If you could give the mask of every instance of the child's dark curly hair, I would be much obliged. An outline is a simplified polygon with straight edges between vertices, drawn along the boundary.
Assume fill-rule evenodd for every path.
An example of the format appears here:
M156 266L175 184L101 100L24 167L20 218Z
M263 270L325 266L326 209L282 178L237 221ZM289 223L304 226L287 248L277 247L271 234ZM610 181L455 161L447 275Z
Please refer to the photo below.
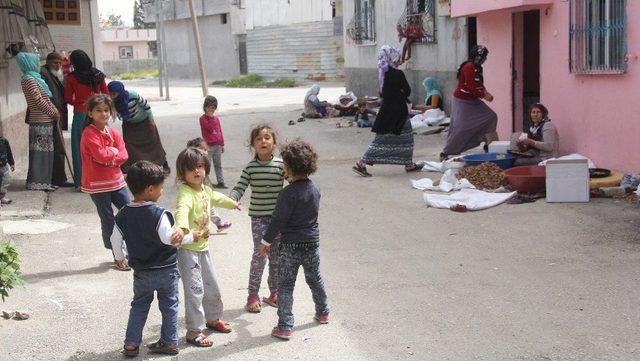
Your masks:
M296 139L280 147L281 149L280 154L285 164L291 173L290 176L307 176L317 172L317 164L318 156L315 150L309 143L300 139Z
M198 137L188 141L186 146L188 147L192 147L199 148L200 144L204 141L203 138L199 137Z

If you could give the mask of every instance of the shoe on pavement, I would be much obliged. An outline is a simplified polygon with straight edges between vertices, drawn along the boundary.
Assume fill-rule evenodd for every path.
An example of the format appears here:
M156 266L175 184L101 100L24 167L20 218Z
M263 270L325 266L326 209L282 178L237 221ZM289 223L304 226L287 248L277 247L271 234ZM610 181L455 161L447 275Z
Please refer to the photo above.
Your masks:
M290 330L283 329L278 327L274 327L271 334L274 337L284 340L290 340L292 336L292 331Z
M321 324L325 324L329 323L329 315L328 313L326 314L318 314L314 316L314 319Z

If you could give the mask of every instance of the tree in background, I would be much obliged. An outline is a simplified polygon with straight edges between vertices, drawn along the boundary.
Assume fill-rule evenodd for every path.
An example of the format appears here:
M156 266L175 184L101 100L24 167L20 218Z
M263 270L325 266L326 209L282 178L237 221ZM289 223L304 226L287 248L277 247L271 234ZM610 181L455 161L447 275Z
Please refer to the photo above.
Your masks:
M139 0L135 0L134 4L133 19L133 28L136 29L140 29L155 28L155 23L148 23L144 22L144 11L142 5Z
M119 28L124 27L124 23L121 15L109 14L107 20L107 25L111 28Z

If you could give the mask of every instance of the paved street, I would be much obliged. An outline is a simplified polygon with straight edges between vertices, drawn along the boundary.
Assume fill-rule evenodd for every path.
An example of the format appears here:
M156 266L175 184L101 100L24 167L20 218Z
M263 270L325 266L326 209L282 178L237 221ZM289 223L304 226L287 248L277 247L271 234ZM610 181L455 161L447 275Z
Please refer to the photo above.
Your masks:
M276 90L212 89L212 94L218 96L226 143L223 164L228 183L234 185L245 163L253 157L247 148L249 128L260 122L269 122L279 130L279 141L302 137L314 143L320 155L319 171L313 178L322 191L320 224L322 268L332 309L330 325L313 323L313 304L302 274L298 277L294 308L296 323L293 340L284 343L268 335L277 318L275 309L266 305L261 314L249 314L243 311L252 245L248 213L221 210L223 217L233 222L232 229L211 238L211 252L223 292L225 316L235 331L227 335L213 334L214 348L200 350L181 342L180 360L640 360L640 244L638 208L623 201L597 199L587 204L548 204L541 200L531 204L500 206L480 212L458 213L425 207L420 191L411 188L409 179L424 176L439 178L438 173L406 174L400 166L375 166L371 170L375 177L362 179L349 170L374 136L367 130L335 127L335 120L308 120L290 127L287 122L300 116L305 88ZM50 214L43 220L59 222L66 228L49 233L6 236L20 245L26 286L14 289L0 310L24 310L32 315L28 321L0 320L0 360L117 360L121 349L132 291L132 274L114 270L110 253L102 248L98 215L88 196L63 188L50 196ZM151 102L171 164L188 139L199 136L200 87L184 82L172 90L173 101ZM43 209L46 199L39 193L22 191L24 177L16 176L10 195L18 202L1 210L6 222L11 211ZM415 160L435 159L447 134L416 136ZM160 316L154 303L145 331L145 343L159 338ZM176 188L173 176L166 182L161 204L171 210L175 206ZM130 87L148 97L158 96L153 81L132 82ZM344 90L330 83L320 92L320 98L332 101ZM180 333L184 336L184 309L180 310ZM140 359L153 357L143 350ZM265 276L262 293L267 293Z

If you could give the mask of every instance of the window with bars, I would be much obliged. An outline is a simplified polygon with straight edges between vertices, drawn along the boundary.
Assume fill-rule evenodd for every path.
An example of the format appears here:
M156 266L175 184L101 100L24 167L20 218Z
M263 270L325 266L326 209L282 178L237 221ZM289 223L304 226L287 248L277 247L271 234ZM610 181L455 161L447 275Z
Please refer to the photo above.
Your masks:
M120 46L119 49L119 58L122 59L133 59L133 47L131 46Z
M376 16L375 7L375 0L355 0L355 10L354 17L348 26L347 33L348 37L353 40L357 44L375 44L376 38L375 20Z
M48 24L73 25L81 25L80 14L80 0L39 0L41 1L44 14L44 17Z
M626 32L627 28L626 7L626 0L570 0L570 71L577 74L617 74L626 72L627 66L626 59L627 45Z
M401 16L397 25L397 29L400 37L412 37L416 42L429 43L436 43L436 30L435 7L435 0L406 0L406 7Z

